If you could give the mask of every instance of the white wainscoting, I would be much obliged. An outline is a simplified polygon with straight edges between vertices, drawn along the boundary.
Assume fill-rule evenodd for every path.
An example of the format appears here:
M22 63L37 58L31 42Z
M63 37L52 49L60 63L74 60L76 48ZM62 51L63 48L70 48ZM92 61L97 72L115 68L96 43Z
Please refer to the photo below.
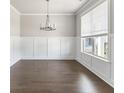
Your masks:
M76 42L75 37L21 37L21 55L22 57L20 58L25 59L75 59L75 54L76 44L75 46Z
M70 58L74 58L75 57L76 49L76 40L75 39L77 38L61 38L61 52L60 50L61 54L60 52L61 56L62 57L66 58L66 57Z
M77 50L76 48L77 52L76 56L77 54L76 60L91 71L92 72L102 79L106 82L113 87L114 85L114 80L113 76L114 78L113 71L114 73L113 67L113 63L114 65L113 60L110 61L109 63L107 60L101 59L99 58L86 53L82 53L80 52L81 50L80 51L81 43L80 37L77 37L77 41L76 39L77 43ZM112 42L113 41L113 37L111 37ZM113 51L113 50L113 47L112 49L111 47L112 50L110 51ZM112 45L114 44L110 44ZM114 46L110 46L112 47ZM113 56L113 52L112 53ZM114 58L110 58L112 59Z
M111 40L110 38L111 42L111 79L113 83L114 81L114 34L111 34Z
M111 73L111 67L110 69L111 63L109 62L107 62L103 60L93 57L84 53L81 54L84 55L85 55L86 58L84 58L84 56L80 57L82 58L77 57L76 60L91 71L92 72L102 79L106 82L113 87L113 83L111 79L111 75L110 77ZM86 59L88 58L89 56L89 59Z
M47 54L48 49L47 51L48 47L47 48L48 45L48 41L47 43L48 39L46 38L42 38L38 37L34 39L34 57L38 59L43 58L47 58L48 52Z
M103 60L93 57L92 58L92 69L97 72L102 76L106 78L109 78L110 80L110 62L107 62Z
M20 50L20 37L16 36L12 36L14 37L11 37L10 42L10 66L12 66L13 65L21 59Z
M24 37L26 38L21 38L21 57L22 59L25 58L29 59L34 57L34 38L30 38Z
M60 53L61 49L61 41L60 40L62 39L56 38L48 38L48 58L59 58L61 54L60 55L61 51Z
M82 57L81 57L84 61L85 64L87 64L87 66L91 67L92 63L92 57L88 55L86 55L82 53Z

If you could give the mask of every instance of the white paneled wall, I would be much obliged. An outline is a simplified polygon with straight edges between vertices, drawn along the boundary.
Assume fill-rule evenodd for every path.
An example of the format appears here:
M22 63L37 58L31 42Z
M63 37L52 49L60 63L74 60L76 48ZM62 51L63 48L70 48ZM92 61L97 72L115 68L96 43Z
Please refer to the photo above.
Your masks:
M107 62L103 60L93 57L92 58L92 69L98 73L102 76L106 78L110 77L110 69L109 70L110 66L110 62ZM109 74L106 73L108 73L109 71Z
M62 39L56 38L48 38L48 58L56 58L60 57L60 51L61 47L60 44L61 46L60 40Z
M113 86L113 82L110 77L111 77L111 62L109 62L103 59L100 59L96 57L85 53L81 53L82 56L81 57L77 57L76 60L86 67L91 71L104 80L109 84Z
M60 50L61 54L61 57L65 57L66 59L66 57L71 58L75 56L75 53L76 45L75 45L76 43L75 39L77 38L61 38L61 52Z
M103 78L110 78L110 65L111 63L103 59L100 59L96 57L86 53L81 53L81 57L78 57L77 59L81 64L86 65L86 67L90 68L90 69L96 73L98 73L96 74Z
M86 63L88 67L89 65L89 68L92 64L92 57L88 55L85 55L83 52L82 55L82 60L83 58L85 65Z
M20 50L20 37L16 36L12 36L14 37L11 37L10 42L10 54L11 52L10 57L10 64L11 66L17 62L19 59L20 61L20 55L21 57Z
M21 37L21 53L22 59L74 59L75 57L75 51L76 47L75 44L76 40L75 42L75 37Z
M34 57L34 38L30 38L24 37L26 38L21 38L21 56L22 54L21 58L25 58L29 59Z
M112 48L111 53L111 79L113 83L114 81L114 34L112 34L111 37L111 50Z
M38 37L34 39L34 57L39 59L40 58L47 58L48 52L47 54L48 49L47 51L48 47L47 48L48 44L48 41L47 43L48 39L46 38L42 38Z

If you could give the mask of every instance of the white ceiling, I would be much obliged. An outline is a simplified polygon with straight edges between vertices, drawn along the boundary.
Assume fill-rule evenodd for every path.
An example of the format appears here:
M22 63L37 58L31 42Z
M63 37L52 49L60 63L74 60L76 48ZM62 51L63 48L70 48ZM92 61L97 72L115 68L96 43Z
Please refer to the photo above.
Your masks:
M49 9L50 7L50 13L63 13L61 14L66 13L74 13L82 6L87 2L91 0L50 0L50 4ZM11 5L13 6L22 13L27 13L25 14L32 13L44 13L42 14L46 13L46 0L11 0Z

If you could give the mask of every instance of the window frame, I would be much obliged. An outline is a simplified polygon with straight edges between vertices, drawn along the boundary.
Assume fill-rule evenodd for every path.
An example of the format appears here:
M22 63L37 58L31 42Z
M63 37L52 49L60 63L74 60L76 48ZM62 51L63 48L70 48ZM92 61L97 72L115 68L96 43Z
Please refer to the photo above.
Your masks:
M81 49L82 50L81 53L86 53L86 54L92 55L92 56L95 56L99 58L101 58L105 60L109 60L109 37L108 37L108 34L98 35L97 36L86 36L86 37L81 37L81 39L83 39L83 43L82 40L81 41L83 44L81 48L83 48ZM95 37L103 37L103 36L107 36L107 41L108 41L108 55L107 58L95 54L95 55L93 50L93 53L90 53L85 51L84 46L85 44L84 44L84 40L85 38L95 38ZM94 49L93 49L94 50Z

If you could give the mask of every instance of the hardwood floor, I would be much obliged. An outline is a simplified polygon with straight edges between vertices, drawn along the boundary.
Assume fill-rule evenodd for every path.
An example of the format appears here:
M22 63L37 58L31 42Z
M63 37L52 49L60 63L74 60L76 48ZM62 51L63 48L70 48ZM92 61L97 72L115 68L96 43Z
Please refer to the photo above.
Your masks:
M11 68L11 93L114 93L114 89L108 85L103 81L80 64L78 62L74 61L38 61L34 60L34 61L29 60L27 61L21 61L17 63L13 66Z

